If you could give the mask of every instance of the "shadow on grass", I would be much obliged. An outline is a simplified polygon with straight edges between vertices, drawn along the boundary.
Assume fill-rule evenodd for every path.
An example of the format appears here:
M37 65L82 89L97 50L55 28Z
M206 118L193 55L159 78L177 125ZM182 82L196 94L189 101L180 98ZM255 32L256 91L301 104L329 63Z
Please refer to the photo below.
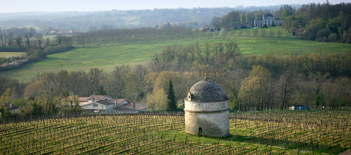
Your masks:
M48 57L45 59L43 59L43 61L47 61L58 60L62 61L63 60L69 60L67 58L55 57Z
M74 46L73 50L74 49L98 49L98 46L102 46L100 45L93 45L89 46Z

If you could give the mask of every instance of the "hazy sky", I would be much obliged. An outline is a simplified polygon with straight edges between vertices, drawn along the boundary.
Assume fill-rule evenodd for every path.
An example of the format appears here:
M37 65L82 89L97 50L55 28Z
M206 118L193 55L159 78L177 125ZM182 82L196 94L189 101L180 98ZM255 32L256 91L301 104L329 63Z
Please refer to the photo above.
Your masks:
M327 0L0 0L0 13L13 12L41 11L47 11L51 12L60 11L95 11L114 10L112 9L121 10L138 10L143 9L166 8L183 8L206 7L235 7L239 5L246 6L264 6L284 4L305 4L314 2L315 3L323 3ZM342 2L349 3L351 2L351 0L329 0L329 2L333 4Z

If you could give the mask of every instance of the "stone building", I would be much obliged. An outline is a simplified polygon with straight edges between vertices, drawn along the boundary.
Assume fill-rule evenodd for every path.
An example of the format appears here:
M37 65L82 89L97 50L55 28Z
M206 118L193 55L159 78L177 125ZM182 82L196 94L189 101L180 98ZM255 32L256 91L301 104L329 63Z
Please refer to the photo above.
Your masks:
M283 24L283 20L282 20L279 18L274 17L272 14L269 13L263 16L262 14L262 20L254 20L254 26L257 27L261 27L265 25L270 26L274 25L277 26L282 26Z
M185 131L189 133L201 136L218 137L226 137L230 135L229 130L229 103L226 95L223 89L219 85L212 81L209 81L207 78L203 80L198 82L191 87L185 100L185 109L184 107L185 115Z

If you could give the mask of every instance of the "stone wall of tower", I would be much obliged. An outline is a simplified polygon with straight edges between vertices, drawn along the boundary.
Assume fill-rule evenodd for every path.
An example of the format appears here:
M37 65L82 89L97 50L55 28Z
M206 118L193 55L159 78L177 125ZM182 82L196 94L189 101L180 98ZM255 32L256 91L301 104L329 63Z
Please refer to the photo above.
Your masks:
M184 107L185 115L185 131L192 134L199 135L214 137L225 137L229 136L229 105L228 101L218 102L204 103L200 102L196 102L185 100L185 109Z

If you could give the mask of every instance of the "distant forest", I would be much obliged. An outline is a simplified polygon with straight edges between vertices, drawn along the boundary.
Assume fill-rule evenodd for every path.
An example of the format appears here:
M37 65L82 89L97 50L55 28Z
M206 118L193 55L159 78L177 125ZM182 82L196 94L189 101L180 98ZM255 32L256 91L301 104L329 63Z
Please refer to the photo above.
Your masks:
M341 4L331 5L327 3L323 4L315 4L303 5L299 10L288 13L291 14L285 18L284 28L291 32L293 32L299 37L303 39L336 42L351 43L351 4Z
M265 10L245 11L241 11L235 10L222 17L214 17L210 23L215 26L224 28L231 25L236 24L240 24L246 22L252 23L256 20L261 20L263 15L270 13L276 17L280 18L285 21L283 27L291 33L302 39L310 40L334 42L351 43L351 3L344 3L333 5L328 3L320 4L313 4L304 5L298 9L287 5L282 7L278 10Z

